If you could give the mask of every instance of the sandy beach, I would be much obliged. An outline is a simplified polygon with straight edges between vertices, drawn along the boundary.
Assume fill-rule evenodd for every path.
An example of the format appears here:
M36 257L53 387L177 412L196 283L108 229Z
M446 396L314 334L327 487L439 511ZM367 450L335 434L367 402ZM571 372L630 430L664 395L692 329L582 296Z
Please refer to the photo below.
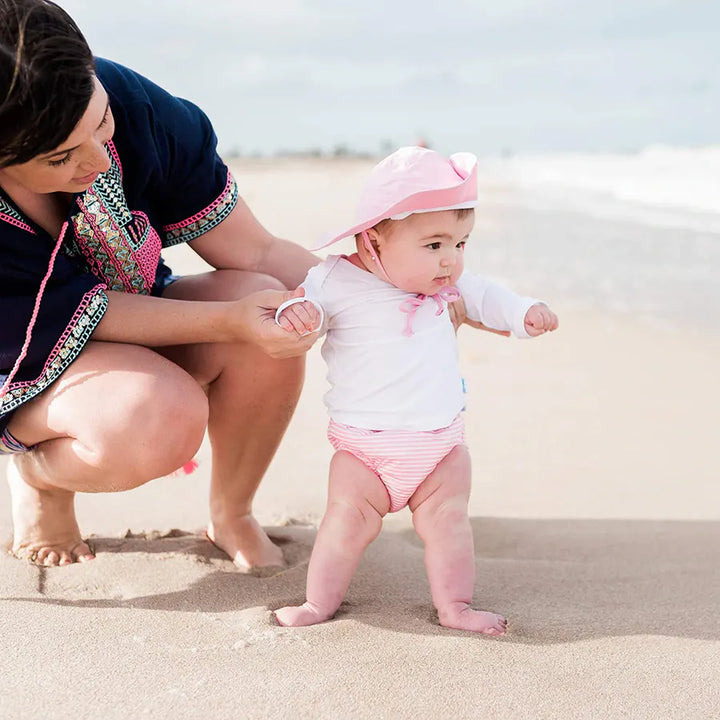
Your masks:
M559 332L531 341L515 341L463 327L458 340L468 389L467 434L474 470L470 509L477 561L476 606L504 613L511 623L507 637L496 639L443 629L436 622L423 565L423 552L407 509L387 517L382 533L367 552L339 614L326 624L294 630L276 626L271 610L304 599L305 574L317 524L323 514L330 446L326 440L325 369L317 346L308 354L307 381L294 420L257 496L255 514L286 554L286 570L245 575L204 539L210 462L207 441L198 455L199 468L193 475L164 478L122 495L77 496L78 520L98 554L93 563L46 569L0 555L0 719L240 718L271 719L603 718L702 719L720 717L720 474L717 451L720 422L720 333L717 319L665 320L657 305L634 307L633 296L612 308L581 274L570 277L575 264L592 271L596 258L584 252L545 273L541 262L522 264L514 254L511 238L534 231L545 256L568 254L554 239L574 227L602 236L612 230L643 238L654 231L646 226L530 207L519 191L488 178L472 251L476 270L498 275L520 291L546 298L561 318ZM371 163L363 160L297 160L237 162L233 167L244 199L271 231L309 246L352 216L356 192ZM196 272L203 267L187 248L175 248L166 257L175 272ZM0 486L0 535L9 540L11 529L9 495L4 482ZM645 270L638 259L632 277L641 279ZM708 269L720 281L720 266Z

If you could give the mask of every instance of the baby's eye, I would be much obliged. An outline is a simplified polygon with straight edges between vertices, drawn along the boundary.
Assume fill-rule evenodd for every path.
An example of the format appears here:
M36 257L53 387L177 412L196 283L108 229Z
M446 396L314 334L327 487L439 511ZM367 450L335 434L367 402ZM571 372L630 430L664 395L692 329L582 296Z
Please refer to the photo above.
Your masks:
M460 249L464 249L466 242L465 240L461 241L455 246Z
M441 242L434 242L429 244L425 247L427 247L432 250L439 250L441 246Z

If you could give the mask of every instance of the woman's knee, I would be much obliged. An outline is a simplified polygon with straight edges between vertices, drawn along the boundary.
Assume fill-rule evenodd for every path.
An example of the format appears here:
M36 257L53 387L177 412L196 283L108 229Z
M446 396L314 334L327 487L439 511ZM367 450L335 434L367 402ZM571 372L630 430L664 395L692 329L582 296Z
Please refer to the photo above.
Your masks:
M287 289L283 283L275 277L261 273L230 269L215 270L210 276L211 284L214 285L213 293L228 300L238 299L246 295L263 290L276 290L283 291Z
M137 465L146 471L152 468L151 476L163 475L176 469L192 458L202 442L208 420L208 403L207 398L201 387L188 375L181 371L185 376L180 383L176 378L171 382L161 382L159 386L146 394L137 408L138 416L146 418L142 425L142 435L139 439L143 449L141 462Z
M97 465L110 475L116 474L130 488L172 472L192 458L202 442L208 419L208 401L202 389L185 371L166 362L165 372L159 373L134 374L125 387L113 394L114 402L110 410L112 417L106 417L105 423L91 434L90 443Z
M169 285L163 294L165 298L196 300L221 301L233 301L255 292L269 289L283 291L288 289L281 281L272 276L261 273L231 269L221 269L198 275L186 276Z

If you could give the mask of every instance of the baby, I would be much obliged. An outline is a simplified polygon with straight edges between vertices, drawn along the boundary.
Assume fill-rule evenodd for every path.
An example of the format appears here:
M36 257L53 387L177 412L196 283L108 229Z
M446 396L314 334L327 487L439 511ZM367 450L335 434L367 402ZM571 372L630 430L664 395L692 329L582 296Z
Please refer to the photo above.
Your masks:
M311 625L331 618L340 606L365 549L379 533L383 516L409 506L415 528L425 545L425 563L433 601L442 626L500 636L506 631L506 621L500 614L471 608L475 571L473 538L467 510L472 475L461 413L464 402L455 333L446 305L462 296L468 317L496 330L528 338L558 328L557 317L545 304L516 294L484 278L463 272L464 248L473 227L477 192L477 160L467 152L446 158L428 149L409 147L398 150L374 167L360 199L358 223L335 236L328 244L355 235L357 252L350 256L331 256L310 271L304 283L305 298L296 298L278 309L276 321L291 332L326 331L322 349L331 388L324 398L331 418L327 435L336 451L330 465L328 502L309 563L305 604L280 608L274 613L281 626Z

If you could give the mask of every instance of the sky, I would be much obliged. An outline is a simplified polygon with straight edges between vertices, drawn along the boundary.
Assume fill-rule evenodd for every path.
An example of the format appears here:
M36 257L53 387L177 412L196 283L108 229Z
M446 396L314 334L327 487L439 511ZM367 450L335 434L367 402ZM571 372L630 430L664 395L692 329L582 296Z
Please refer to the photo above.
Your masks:
M569 152L632 152L652 145L697 146L720 144L720 5L716 0L446 0L437 3L426 0L152 0L57 0L78 23L96 54L126 64L172 92L199 104L214 122L221 152L264 155L287 151L333 151L338 148L375 153L422 139L441 151L469 150L481 154Z

